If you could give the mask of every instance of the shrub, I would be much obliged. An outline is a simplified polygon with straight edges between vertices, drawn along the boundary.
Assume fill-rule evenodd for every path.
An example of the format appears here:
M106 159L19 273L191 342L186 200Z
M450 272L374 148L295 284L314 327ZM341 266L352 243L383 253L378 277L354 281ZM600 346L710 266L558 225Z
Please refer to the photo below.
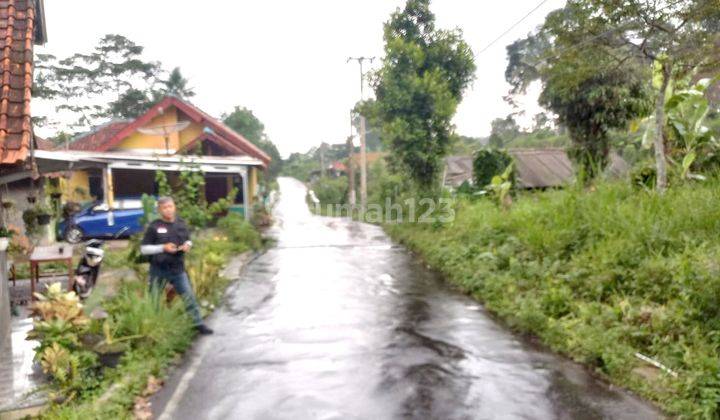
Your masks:
M231 213L219 220L217 224L218 229L227 236L228 241L243 249L238 252L243 252L249 249L258 250L261 246L261 238L257 230L240 215Z
M314 182L311 187L322 205L333 204L344 204L347 200L347 189L348 185L347 178L343 177L333 179L331 178L322 178Z
M505 170L512 162L512 158L506 151L491 149L481 149L476 154L473 161L473 177L476 188L482 188L491 183L493 177L502 174Z

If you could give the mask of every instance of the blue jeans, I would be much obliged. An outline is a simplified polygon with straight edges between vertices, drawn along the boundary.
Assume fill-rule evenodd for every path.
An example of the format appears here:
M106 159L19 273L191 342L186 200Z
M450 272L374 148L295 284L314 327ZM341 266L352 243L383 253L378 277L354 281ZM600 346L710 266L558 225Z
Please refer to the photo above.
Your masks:
M183 298L188 312L194 321L195 325L199 325L203 323L199 308L187 274L184 270L180 272L175 272L156 267L151 265L150 270L150 289L151 293L161 293L168 282L172 285L176 292Z

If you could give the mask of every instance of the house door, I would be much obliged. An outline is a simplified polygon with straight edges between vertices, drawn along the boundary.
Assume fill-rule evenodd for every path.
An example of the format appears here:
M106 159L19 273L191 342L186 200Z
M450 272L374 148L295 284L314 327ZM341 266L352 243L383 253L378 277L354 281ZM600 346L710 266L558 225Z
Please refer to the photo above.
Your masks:
M212 203L217 201L222 198L225 198L229 193L227 176L223 175L215 176L211 175L207 175L205 181L205 197L208 203Z

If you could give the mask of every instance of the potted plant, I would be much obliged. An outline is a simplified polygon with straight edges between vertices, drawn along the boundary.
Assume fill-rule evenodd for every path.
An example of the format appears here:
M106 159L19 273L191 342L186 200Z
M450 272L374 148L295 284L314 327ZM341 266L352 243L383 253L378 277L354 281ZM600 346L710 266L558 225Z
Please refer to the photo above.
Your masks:
M9 199L6 199L2 201L2 207L6 210L7 210L11 209L14 205L15 204L13 200Z
M103 336L102 340L93 346L93 349L98 356L98 359L102 366L113 368L117 366L122 355L127 351L128 347L126 341L142 337L142 335L136 335L119 338L114 337L110 328L110 323L106 320L103 324Z
M37 198L36 196L31 194L31 195L26 196L28 203L33 204L36 202Z
M3 226L4 227L0 227L0 251L6 251L9 245L11 239L14 233L14 232Z
M41 204L35 205L35 211L37 219L37 225L44 226L49 224L52 216L52 211L48 208Z

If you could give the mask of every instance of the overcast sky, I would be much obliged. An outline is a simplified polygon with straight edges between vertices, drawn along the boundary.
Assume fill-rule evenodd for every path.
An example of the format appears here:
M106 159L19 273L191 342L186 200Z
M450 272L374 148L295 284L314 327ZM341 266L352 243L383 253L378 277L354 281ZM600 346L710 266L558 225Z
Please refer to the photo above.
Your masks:
M345 63L348 56L383 56L382 25L403 0L224 0L126 0L119 2L91 0L49 0L45 3L49 42L36 51L62 56L90 50L105 33L119 33L145 47L145 58L161 61L167 70L179 66L197 94L191 101L215 117L239 105L251 108L266 127L266 131L284 156L297 151L303 152L323 141L330 143L343 142L349 133L349 111L360 96L358 63ZM507 115L511 110L501 98L509 89L504 80L505 45L526 34L542 22L547 13L563 5L565 0L546 0L538 10L483 54L479 51L540 3L540 0L507 0L496 2L461 0L435 0L431 6L440 28L460 27L476 55L477 79L458 110L455 122L459 133L470 136L488 136L491 119ZM528 120L538 111L535 91L523 104ZM48 108L39 103L33 111L36 115L48 112ZM44 130L40 135L53 135Z

